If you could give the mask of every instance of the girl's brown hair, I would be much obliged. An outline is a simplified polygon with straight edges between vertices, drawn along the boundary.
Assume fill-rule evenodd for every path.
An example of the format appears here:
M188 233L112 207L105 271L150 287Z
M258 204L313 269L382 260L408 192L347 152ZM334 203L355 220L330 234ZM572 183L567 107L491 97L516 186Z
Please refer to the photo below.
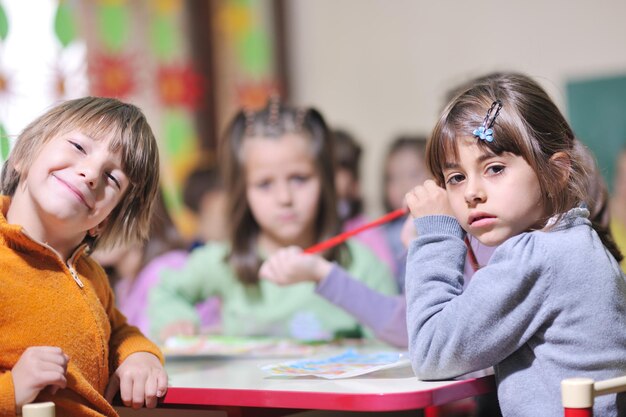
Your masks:
M459 90L444 110L431 135L426 154L428 167L439 185L444 186L443 170L445 163L458 158L456 143L457 138L472 137L472 132L483 123L486 112L495 101L501 100L502 108L493 125L493 142L475 139L478 146L498 155L508 152L523 157L537 175L542 195L542 203L547 213L543 225L552 216L563 216L567 211L584 203L589 207L595 207L594 197L590 196L591 178L595 173L583 148L564 117L544 89L527 76L515 73L496 73L475 80ZM608 234L594 223L596 229L607 247L617 259L621 260L621 255ZM562 157L552 158L557 152Z
M133 105L112 98L94 97L85 97L66 101L52 108L29 124L19 136L11 153L3 168L0 181L3 194L12 196L20 182L25 179L29 169L45 143L57 136L76 130L95 139L111 137L110 150L115 152L121 149L122 157L122 169L129 179L130 184L120 202L108 216L106 225L98 237L92 238L86 236L85 242L90 244L92 250L97 246L108 248L113 246L130 244L144 240L148 237L153 204L158 191L159 177L159 157L157 143L148 122L140 109Z
M337 234L340 228L337 209L334 180L334 161L332 135L321 114L313 108L299 109L281 104L276 100L272 100L265 108L257 112L241 111L235 115L220 145L221 164L227 194L231 228L230 233L231 250L226 259L233 267L240 281L249 286L258 284L258 272L261 262L258 254L257 241L260 231L259 225L253 216L246 195L245 168L242 153L243 145L248 138L259 137L270 139L279 139L288 133L301 135L310 141L317 171L321 179L321 191L315 227L318 242ZM341 245L324 252L325 259L338 260L346 252Z

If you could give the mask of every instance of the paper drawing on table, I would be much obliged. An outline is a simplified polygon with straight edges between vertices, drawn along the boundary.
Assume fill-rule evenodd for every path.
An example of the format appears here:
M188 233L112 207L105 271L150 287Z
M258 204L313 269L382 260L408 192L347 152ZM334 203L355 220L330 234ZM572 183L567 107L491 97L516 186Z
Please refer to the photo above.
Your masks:
M288 339L253 337L244 337L217 335L200 335L196 336L177 336L169 338L161 348L167 359L203 357L229 357L233 356L240 357L298 357L307 356L320 351L319 347Z
M260 368L271 376L314 376L327 379L347 378L365 374L380 370L410 365L407 352L382 351L370 353L360 353L354 349L348 349L337 356L315 358L311 359L290 361L277 364L265 365Z

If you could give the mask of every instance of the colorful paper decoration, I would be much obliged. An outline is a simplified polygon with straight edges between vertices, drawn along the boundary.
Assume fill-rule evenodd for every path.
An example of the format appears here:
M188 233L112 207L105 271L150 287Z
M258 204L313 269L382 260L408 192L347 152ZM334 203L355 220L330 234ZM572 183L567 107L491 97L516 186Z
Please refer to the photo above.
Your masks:
M0 40L4 41L8 35L9 25L8 19L5 11L0 2Z
M239 82L236 86L236 92L239 105L245 108L255 109L259 109L265 106L270 93L280 91L276 83L268 80L259 82L245 81Z
M196 136L194 127L187 112L179 109L171 109L163 114L163 137L165 138L164 151L173 159L177 159L181 157L188 157L191 152L195 152L195 144Z
M176 30L170 16L166 14L156 14L151 22L150 33L152 50L157 58L161 60L170 60L177 50L181 50L181 45L183 42L180 31Z
M64 55L72 43L79 39L78 29L75 16L75 10L69 2L65 0L58 0L58 4L54 16L54 33L60 45L56 63L54 64L52 80L52 90L56 99L61 100L71 98L68 96L83 95L86 91L68 91L67 81L75 76L85 68L84 63L71 69L64 60Z
M8 157L10 149L8 134L0 118L0 157L4 162ZM9 29L9 22L5 10L0 2L0 41L4 41L8 35ZM5 73L1 66L0 68L0 99L5 101L10 92L9 83L9 76Z
M165 106L170 107L182 106L191 111L197 108L203 93L203 84L202 79L188 64L174 64L170 65L164 65L157 69L157 87L161 101Z
M264 0L221 0L217 17L217 27L224 38L222 42L233 52L226 55L232 57L232 61L219 64L224 72L233 74L234 83L231 87L231 96L222 100L232 101L235 108L243 107L257 109L264 106L270 94L280 91L275 70L275 52L273 46L273 24L271 11L274 6L272 1Z
M9 75L5 73L3 68L0 65L0 98L4 98L10 94L10 80Z
M77 35L77 30L72 9L65 0L60 0L56 11L54 21L54 31L56 36L63 48L66 48L70 43L76 39Z
M6 161L9 155L10 150L10 146L8 134L5 129L1 122L0 125L0 155L2 159L2 161Z
M193 225L188 217L186 219L182 199L182 183L198 158L198 140L194 122L195 112L203 97L204 83L200 75L196 73L191 64L186 45L183 2L179 0L159 0L145 2L149 7L149 46L155 65L154 88L161 105L158 129L161 137L163 170L162 175L163 190L167 205L181 232L190 236L194 234Z
M98 10L98 29L100 38L109 53L114 53L121 52L125 44L129 38L129 30L130 18L125 0L100 0Z
M132 58L127 55L111 55L103 53L99 54L95 54L90 66L91 86L92 94L99 96L123 98L128 96L135 90L135 79L133 75Z

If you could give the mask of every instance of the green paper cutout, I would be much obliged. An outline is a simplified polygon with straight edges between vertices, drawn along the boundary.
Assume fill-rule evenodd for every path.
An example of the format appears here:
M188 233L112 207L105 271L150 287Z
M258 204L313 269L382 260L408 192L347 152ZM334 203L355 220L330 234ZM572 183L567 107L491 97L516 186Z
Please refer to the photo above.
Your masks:
M269 40L266 34L259 30L251 30L239 40L237 48L240 61L244 70L250 75L261 77L269 73L271 58L271 49Z
M10 147L9 138L7 133L3 125L0 122L0 155L3 161L7 161L10 151Z
M175 46L182 44L181 35L176 30L172 20L168 16L160 15L155 18L152 22L150 31L153 50L156 56L158 56L161 60L170 58L180 49Z
M99 29L101 38L103 42L111 51L116 52L122 50L122 47L128 39L129 16L126 7L120 4L107 4L100 7L99 14Z
M0 40L2 40L6 39L8 32L9 28L9 24L7 16L5 11L0 2Z
M185 151L192 149L195 138L194 126L186 113L180 110L174 109L166 110L163 116L163 126L165 145L165 150L170 159L175 159L185 153Z
M60 2L55 14L54 23L54 30L58 39L64 48L68 46L76 38L77 28L76 30L75 20L70 6L65 2Z
M172 211L179 211L182 207L182 197L181 193L174 189L167 188L162 188L163 198L164 198L166 209L170 210L170 214L173 215Z

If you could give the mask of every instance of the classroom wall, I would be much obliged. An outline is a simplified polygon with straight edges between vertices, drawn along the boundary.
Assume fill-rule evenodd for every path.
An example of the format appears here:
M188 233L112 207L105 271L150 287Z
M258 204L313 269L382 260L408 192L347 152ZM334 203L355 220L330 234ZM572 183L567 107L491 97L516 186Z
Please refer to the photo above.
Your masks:
M535 0L418 1L412 0L291 0L286 2L287 40L292 99L296 104L313 105L319 108L331 124L351 130L365 146L362 175L368 214L380 215L381 167L386 147L394 135L405 132L428 132L434 124L446 90L470 77L497 70L514 70L529 74L542 83L565 113L565 85L568 80L626 73L626 2L622 0L553 0L549 1Z

